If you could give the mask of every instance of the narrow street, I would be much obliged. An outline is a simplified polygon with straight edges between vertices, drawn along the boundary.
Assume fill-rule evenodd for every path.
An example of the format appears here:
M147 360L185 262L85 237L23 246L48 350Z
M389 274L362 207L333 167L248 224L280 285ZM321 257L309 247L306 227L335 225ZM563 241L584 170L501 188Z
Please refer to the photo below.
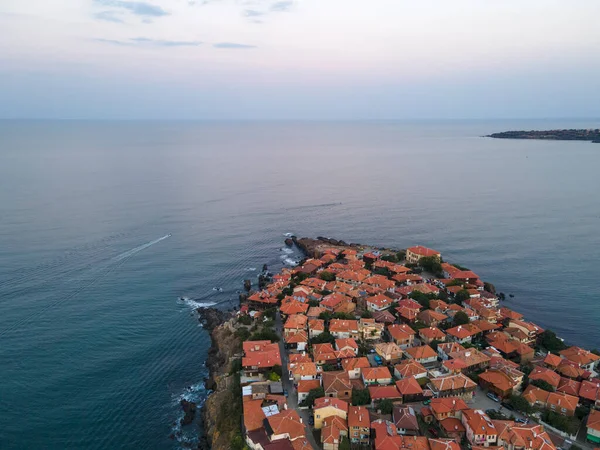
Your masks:
M287 369L289 361L283 338L283 325L280 313L278 309L276 313L275 324L276 330L280 337L279 346L282 363L282 382L283 388L288 394L287 400L288 408L296 410L302 419L305 426L305 435L308 441L315 450L322 448L317 443L314 437L312 428L309 424L309 417L312 410L304 410L298 409L298 401L297 394L294 388L293 383L289 378L289 374Z

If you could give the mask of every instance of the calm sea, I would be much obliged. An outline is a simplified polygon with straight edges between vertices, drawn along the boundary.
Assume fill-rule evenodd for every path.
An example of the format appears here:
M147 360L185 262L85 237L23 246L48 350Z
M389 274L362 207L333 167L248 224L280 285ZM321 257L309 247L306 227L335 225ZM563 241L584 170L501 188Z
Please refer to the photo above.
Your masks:
M445 259L467 266L513 297L505 303L545 327L551 327L568 341L588 347L600 347L600 292L597 270L600 259L600 146L591 143L496 140L479 137L496 130L565 127L598 127L597 122L536 122L354 123L298 123L0 122L0 449L173 448L196 436L193 428L178 435L179 399L203 400L204 362L210 339L190 313L195 305L222 302L223 307L234 306L244 278L255 278L264 262L277 269L297 256L281 250L284 233L333 236L348 241L402 247L419 243L441 250Z

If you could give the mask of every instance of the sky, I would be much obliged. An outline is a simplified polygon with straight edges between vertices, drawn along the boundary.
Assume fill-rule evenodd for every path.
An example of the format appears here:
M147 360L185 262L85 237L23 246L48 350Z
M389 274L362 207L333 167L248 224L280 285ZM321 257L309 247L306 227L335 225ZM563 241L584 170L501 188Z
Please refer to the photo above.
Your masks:
M141 0L0 0L0 118L261 120L266 119L351 120L501 118L600 118L600 0Z

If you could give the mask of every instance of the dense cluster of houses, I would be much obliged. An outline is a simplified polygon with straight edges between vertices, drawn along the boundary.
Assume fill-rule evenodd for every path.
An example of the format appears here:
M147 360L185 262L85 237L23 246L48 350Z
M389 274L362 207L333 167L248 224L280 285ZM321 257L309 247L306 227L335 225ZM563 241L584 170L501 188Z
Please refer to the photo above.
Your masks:
M254 450L283 448L312 449L308 435L314 428L323 449L338 450L343 441L380 450L404 449L421 450L458 450L463 443L473 447L502 447L507 450L552 450L556 448L542 425L491 419L486 412L468 406L478 387L502 400L518 394L533 407L547 409L565 416L573 416L579 404L592 407L587 421L589 441L600 442L600 379L597 374L599 357L583 348L571 347L554 354L536 353L534 347L544 330L518 313L501 306L498 298L475 273L442 262L440 252L417 245L406 250L404 261L376 251L360 251L355 248L322 247L318 258L307 259L301 266L282 270L265 289L250 296L240 314L250 314L259 322L265 310L277 307L284 322L281 332L283 346L269 341L245 341L242 368L244 419L247 445ZM292 406L280 383L271 381L269 375L277 366L281 367L282 376L290 381L298 405ZM422 258L436 258L440 263L444 277L436 277L417 269ZM382 404L393 405L391 413L382 411ZM298 411L309 414L309 423L305 423Z

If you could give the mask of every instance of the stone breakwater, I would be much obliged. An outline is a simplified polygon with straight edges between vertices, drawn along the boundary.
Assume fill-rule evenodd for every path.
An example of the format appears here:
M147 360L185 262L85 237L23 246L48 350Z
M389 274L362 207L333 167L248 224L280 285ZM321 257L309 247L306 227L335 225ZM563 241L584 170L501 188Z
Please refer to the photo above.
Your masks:
M204 329L211 335L211 346L209 350L206 365L209 371L209 376L205 383L208 390L212 391L205 402L201 410L201 417L204 430L198 445L199 449L225 450L230 448L230 444L233 438L240 433L241 415L241 394L236 391L239 387L239 381L231 372L231 364L241 353L241 341L235 334L232 318L234 313L213 308L199 308L197 312Z

